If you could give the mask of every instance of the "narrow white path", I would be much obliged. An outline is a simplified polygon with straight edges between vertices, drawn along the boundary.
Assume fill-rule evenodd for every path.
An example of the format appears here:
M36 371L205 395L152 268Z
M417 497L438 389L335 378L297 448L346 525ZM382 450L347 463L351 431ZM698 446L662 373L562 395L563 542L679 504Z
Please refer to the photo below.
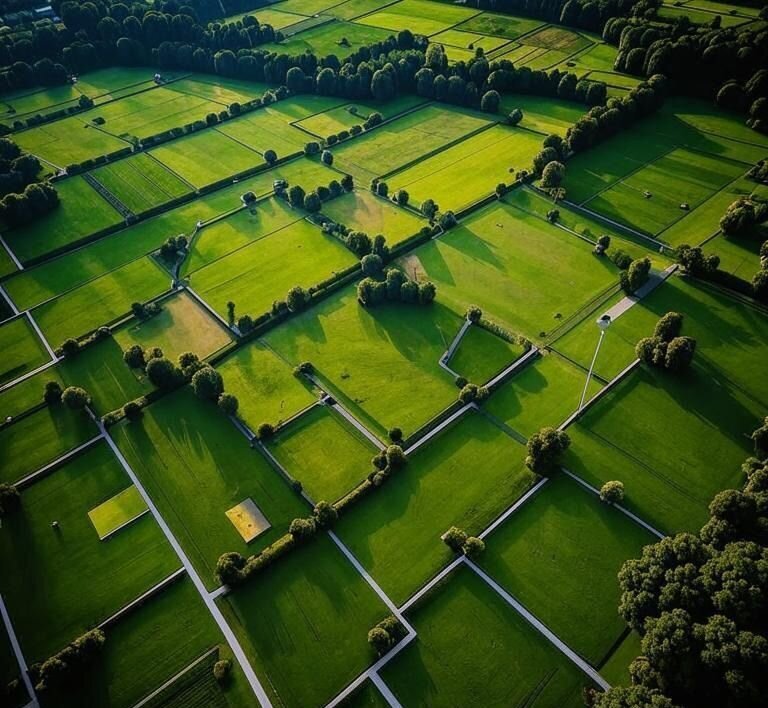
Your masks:
M217 312L198 294L194 291L192 287L188 285L185 285L178 288L186 291L215 319L224 327L231 332L232 330L227 321Z
M458 556L427 583L415 593L405 602L400 606L399 612L404 613L424 596L435 586L439 583L448 575L456 569L464 560L464 556Z
M58 362L59 358L54 351L29 310L28 309L25 313L30 324L36 332L49 355L52 363Z
M352 425L378 449L381 450L385 449L386 445L376 436L361 423L341 405L334 399L335 402L330 406L343 417Z
M668 279L679 267L676 263L657 273L655 272L650 275L648 281L642 286L632 295L627 295L603 314L610 316L611 320L615 320L649 294Z
M467 557L464 562L475 572L510 605L530 624L584 673L605 691L611 687L595 669L567 645L545 625L539 620L483 570Z
M21 313L5 289L1 284L0 287L0 294L7 303L11 309L14 315L19 315Z
M473 403L467 403L458 410L414 443L403 452L407 455L410 455L420 447L438 434L465 413L473 408Z
M141 495L164 534L178 556L213 618L216 622L225 638L260 704L264 708L271 708L272 704L248 660L243 649L220 609L210 595L193 565L162 516L139 479L111 437L101 421L94 416L102 434L116 457L131 480L139 491Z
M7 253L19 271L24 271L24 265L20 261L7 243L2 235L0 235L0 243Z
M535 357L539 354L539 348L533 344L530 350L485 384L486 388L492 388L504 380L519 368L521 368L526 365Z
M186 571L184 567L181 567L130 602L122 607L98 625L97 628L104 630L140 604L180 578Z
M485 529L477 536L481 539L484 539L497 528L501 525L544 486L548 482L548 478L543 477L514 503Z
M31 705L37 708L39 704L34 687L28 674L28 668L19 643L11 622L3 597L0 594L0 613L14 653L15 654L22 680L24 683L31 701L29 705Z
M381 678L378 672L373 672L370 677L373 683L391 708L402 708L402 706L386 684Z
M37 478L45 476L49 472L58 467L66 463L69 459L74 457L101 440L103 436L100 432L98 435L85 442L50 462L16 482L14 486L21 489L33 483Z

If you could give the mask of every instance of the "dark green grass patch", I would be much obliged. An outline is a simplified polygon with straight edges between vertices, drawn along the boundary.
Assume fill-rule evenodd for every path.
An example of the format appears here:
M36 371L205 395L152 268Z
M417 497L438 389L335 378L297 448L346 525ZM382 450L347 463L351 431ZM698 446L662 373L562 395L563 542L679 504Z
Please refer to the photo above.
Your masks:
M2 351L2 363L0 363L0 383L4 383L19 377L45 363L51 358L25 315L21 316L0 325L0 351Z

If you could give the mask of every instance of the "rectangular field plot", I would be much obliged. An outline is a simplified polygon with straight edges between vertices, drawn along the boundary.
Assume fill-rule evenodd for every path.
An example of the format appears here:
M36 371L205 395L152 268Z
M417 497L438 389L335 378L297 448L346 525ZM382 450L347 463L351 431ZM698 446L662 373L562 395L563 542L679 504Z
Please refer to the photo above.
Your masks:
M349 510L338 523L338 533L358 559L396 603L402 603L453 558L453 554L440 538L454 524L472 535L478 534L515 501L533 482L533 474L524 466L525 448L478 413L470 411L451 426L410 455L407 467L386 481L386 494L373 494Z
M179 561L152 517L146 515L106 542L100 541L87 514L90 510L123 489L128 481L126 474L105 443L93 447L50 475L22 491L22 510L4 520L0 539L0 555L15 572L2 574L0 585L26 658L30 663L43 660L72 640L105 619L177 569ZM58 521L58 528L51 528L52 521ZM47 629L40 632L41 621Z
M508 43L507 39L500 37L488 36L458 29L449 29L431 37L431 42L443 45L449 58L456 60L461 59L468 60L474 58L477 49L481 48L487 54Z
M388 178L388 182L394 190L404 188L419 204L430 197L444 210L457 210L492 194L497 184L512 181L514 172L521 169L530 170L533 158L541 148L541 135L533 132L497 125L477 134ZM461 190L455 187L461 183Z
M145 348L160 347L166 356L174 361L184 352L192 351L202 358L208 356L224 347L233 340L222 324L217 321L185 291L162 300L159 304L161 310L159 314L145 321L133 321L115 331L114 338L123 350L137 343Z
M509 39L515 39L542 26L542 22L537 20L504 14L498 14L490 12L484 12L469 19L454 27L453 29L501 37Z
M147 153L142 153L115 163L101 167L91 172L91 176L97 180L123 204L136 215L189 193L192 191L191 187Z
M245 543L250 543L270 528L270 524L265 516L252 499L248 498L225 512L226 516L237 530Z
M218 102L226 106L235 103L244 103L260 96L269 88L268 84L220 77L208 74L194 74L166 85L168 89L184 94Z
M323 705L377 658L366 642L367 631L388 614L387 608L327 535L322 533L306 545L295 549L256 577L220 601L220 607L243 645L246 654L274 705L299 706Z
M306 221L298 221L246 247L236 251L195 272L190 279L190 286L219 313L226 317L228 301L234 301L240 314L249 313L256 316L270 309L273 302L284 298L289 290L297 285L307 288L354 264L357 259L339 240L322 232L320 228Z
M294 376L291 366L281 359L272 351L259 342L253 342L238 349L217 366L225 382L226 390L236 395L239 401L238 415L255 431L262 423L267 422L275 426L292 416L313 402L316 398L305 383L305 378Z
M640 556L641 547L659 540L619 511L600 502L597 497L563 474L555 478L541 489L535 497L523 506L486 540L487 549L480 562L488 573L566 643L597 667L626 628L616 609L621 598L617 575L624 561ZM556 586L559 592L555 595L550 590Z
M720 259L719 269L732 274L745 280L749 281L760 268L760 257L759 252L762 241L760 238L742 238L733 239L721 234L706 242L705 253L718 255Z
M268 446L277 459L293 477L301 482L304 489L314 501L334 502L361 482L372 469L371 459L379 450L338 415L325 406L316 406L288 425L269 441Z
M115 440L140 478L207 585L212 587L216 561L223 552L236 551L248 557L286 533L292 519L306 514L306 505L257 451L250 450L248 441L212 403L203 402L187 387L147 408L139 422L123 422L114 429ZM271 524L271 528L248 545L225 513L248 498L252 499Z
M400 167L409 163L489 124L487 119L471 112L431 105L406 115L348 143L343 144L334 150L336 162L342 170L349 172L366 183L372 178L388 174Z
M35 412L16 421L0 430L0 482L12 484L93 437L97 434L97 430L87 413L82 411L73 411L60 404L55 404ZM42 387L40 388L38 401L42 401Z
M531 338L542 336L578 310L580 306L616 283L618 270L608 259L600 259L593 255L589 244L552 226L543 220L501 203L495 203L471 216L461 226L434 240L401 259L401 264L411 277L428 278L436 283L439 300L460 313L473 304L480 306L488 318L499 321Z
M308 51L314 53L318 56L326 56L332 53L340 58L345 58L362 47L385 40L392 33L386 29L375 26L366 26L362 24L340 21L332 21L297 33L278 43L260 45L263 49L281 54L300 55Z
M546 97L519 95L503 96L500 110L502 114L508 114L516 108L520 108L524 114L519 126L523 128L545 134L557 134L564 137L568 129L584 115L584 106L575 103Z
M182 178L198 188L208 185L254 167L264 164L262 156L257 152L217 130L213 129L176 140L152 150L150 154Z
M56 183L55 187L60 198L58 206L29 225L18 227L4 234L5 240L22 263L41 256L57 249L68 246L98 231L121 223L124 218L81 176L76 176Z
M672 377L639 368L590 409L577 424L567 429L573 441L563 464L598 488L610 478L623 481L626 491L626 505L663 532L691 531L699 528L707 518L707 508L713 496L723 488L737 488L744 479L739 466L751 452L749 434L761 418L764 407L743 393L714 378L717 374L704 362L696 363L685 376Z
M612 72L617 54L617 48L607 43L594 44L575 56L569 57L574 66L559 67L574 72L579 76L588 71L595 71L597 75L590 74L589 78L596 80L602 80L609 84L624 86L624 81L629 81L630 88L640 82L636 78Z
M69 337L78 337L128 314L132 303L138 301L146 301L161 294L170 287L170 276L149 258L142 258L85 284L36 308L33 314L48 340L56 347Z
M590 681L554 647L535 630L480 577L467 568L460 568L408 615L419 636L382 670L382 678L403 705L446 706L465 705L579 708L583 702L581 696L582 687Z
M324 384L364 423L384 436L390 427L399 426L407 436L456 399L458 392L450 375L439 367L438 362L461 323L460 318L438 302L428 307L389 303L368 310L359 305L354 288L348 288L267 334L264 340L293 366L309 360Z
M374 195L366 189L360 189L330 201L322 206L322 213L336 222L355 230L363 231L373 237L378 234L386 236L387 244L391 247L418 233L428 222L412 212L395 206L390 202Z
M665 239L663 232L666 227L685 217L688 212L680 207L687 203L692 210L745 171L742 164L711 158L696 152L677 149L635 172L583 204L611 219ZM644 195L651 193L649 199Z
M107 538L148 511L147 505L136 487L131 486L103 502L87 513L101 541Z
M408 29L414 33L429 36L439 32L479 14L476 10L443 3L436 3L425 0L402 0L392 5L388 5L378 12L359 18L357 22L367 25L385 28L396 32L401 30Z
M586 381L587 372L554 353L550 353L534 360L496 391L483 406L486 411L525 437L529 437L545 426L557 427L578 409L581 394ZM594 376L586 396L588 400L600 390L602 385Z
M575 31L562 27L550 25L526 36L519 40L523 44L559 51L572 54L589 46L594 43L589 38Z
M0 384L10 381L36 368L50 360L50 356L26 316L22 315L0 325L0 350L2 354L2 363L0 363Z
M524 352L522 347L508 342L487 330L477 326L471 326L466 332L454 354L447 363L451 368L469 381L480 385L486 382L522 355Z

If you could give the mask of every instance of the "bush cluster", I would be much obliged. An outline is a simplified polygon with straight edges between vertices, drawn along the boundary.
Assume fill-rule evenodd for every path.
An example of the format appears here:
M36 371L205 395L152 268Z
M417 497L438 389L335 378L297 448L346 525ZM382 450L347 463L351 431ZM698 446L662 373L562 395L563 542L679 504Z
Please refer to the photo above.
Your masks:
M401 302L411 304L429 305L434 301L436 294L436 286L430 281L423 281L419 283L408 279L403 272L395 268L391 268L386 270L385 280L377 280L371 277L364 278L358 283L357 290L358 301L365 307L372 307L387 302Z
M656 324L653 336L644 338L638 341L635 350L637 358L649 365L675 372L682 372L691 366L696 347L696 340L690 337L680 335L683 324L683 316L675 312L667 312Z

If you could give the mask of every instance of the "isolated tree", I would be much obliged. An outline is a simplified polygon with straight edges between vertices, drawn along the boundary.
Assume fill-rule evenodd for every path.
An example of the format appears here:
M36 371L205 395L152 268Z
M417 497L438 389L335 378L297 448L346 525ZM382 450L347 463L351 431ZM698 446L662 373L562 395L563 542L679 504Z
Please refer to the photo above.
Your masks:
M570 437L563 431L557 430L551 427L545 427L530 437L527 443L527 451L526 464L530 469L538 474L547 475L552 473L555 469L563 452L567 449L570 443Z
M228 301L227 306L227 316L230 327L234 325L236 317L235 312L236 307L234 301Z
M217 561L215 573L215 580L219 583L225 585L233 586L239 583L243 578L243 568L245 567L246 561L242 555L236 552L228 552L221 555Z
M224 386L222 377L220 373L210 366L206 365L199 369L193 376L191 381L192 389L198 397L204 400L217 401L219 397L224 391Z
M289 290L286 299L286 304L291 312L298 312L304 309L309 304L310 296L308 292L298 285Z
M374 649L379 656L384 654L393 646L393 640L389 633L381 627L378 626L371 629L368 633L368 642Z
M306 192L300 185L292 185L288 192L288 200L291 205L296 208L303 208Z
M312 213L316 213L320 211L322 207L321 199L316 191L311 191L305 196L304 201L304 208L307 212Z
M317 527L316 523L314 519L296 518L290 523L289 532L296 541L301 541L306 540L311 537L316 533Z
M134 344L126 349L123 354L123 361L131 368L143 369L146 365L146 362L144 350L140 345Z
M403 439L403 434L402 430L398 427L392 427L388 432L388 436L390 440L394 443L399 445Z
M482 318L482 311L480 307L473 305L471 305L467 310L465 314L466 319L473 324L477 324Z
M71 357L77 354L80 350L80 345L77 339L71 338L67 338L63 343L61 347L62 353L64 357Z
M270 165L274 165L277 161L278 157L276 151L269 149L264 152L263 156L266 163Z
M651 266L650 258L646 257L641 259L636 259L631 262L627 271L620 272L620 283L625 292L629 294L633 294L647 282L649 278Z
M485 544L483 540L477 537L471 536L468 537L463 545L463 551L466 556L471 559L476 559L485 551Z
M334 161L334 156L330 150L323 150L321 157L321 161L326 165L331 166Z
M429 220L433 220L435 216L438 211L438 207L436 203L431 199L427 199L422 202L420 210L423 215Z
M5 483L0 483L0 519L5 517L18 509L21 504L21 498L17 488L11 484Z
M222 393L218 398L217 404L220 410L226 415L231 416L236 415L239 407L239 402L236 396L230 393Z
M258 439L263 441L272 438L275 432L275 429L273 425L269 423L265 422L260 424L258 428L256 433Z
M215 662L213 669L213 674L216 681L221 685L227 684L231 676L232 662L230 659L223 659Z
M45 385L43 395L44 401L49 405L58 403L61 401L62 393L62 388L58 381L48 381Z
M507 123L510 125L515 126L519 124L523 118L523 111L519 108L514 108L509 114L507 118Z
M617 504L624 500L624 486L622 482L618 481L608 481L600 488L600 497L601 501L611 504Z
M86 390L77 386L69 386L63 390L61 398L62 402L69 408L73 410L83 410L90 402L90 397Z
M406 206L409 201L409 193L404 189L399 189L395 194L395 198L399 206Z

